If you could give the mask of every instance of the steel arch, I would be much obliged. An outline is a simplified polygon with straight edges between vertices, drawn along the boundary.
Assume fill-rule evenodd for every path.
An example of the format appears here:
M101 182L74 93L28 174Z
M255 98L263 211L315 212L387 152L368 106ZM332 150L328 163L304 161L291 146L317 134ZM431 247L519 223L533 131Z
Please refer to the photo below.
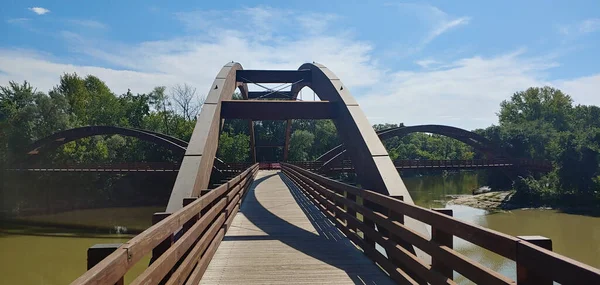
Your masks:
M404 126L377 131L377 134L382 141L393 137L402 137L412 133L422 132L423 133L431 133L446 136L460 141L472 147L476 150L482 153L488 158L504 157L509 158L509 156L492 142L479 134L455 127L442 125L417 125L413 126ZM320 161L324 161L323 169L326 169L328 165L333 165L343 159L345 152L345 148L343 144L340 144L322 155L315 160Z
M126 128L110 126L87 126L61 131L41 139L31 144L27 151L27 155L37 155L42 152L54 149L69 142L92 136L101 135L120 135L134 137L142 140L151 142L164 147L173 151L174 153L184 155L187 145L184 141L177 138L155 132L137 129Z

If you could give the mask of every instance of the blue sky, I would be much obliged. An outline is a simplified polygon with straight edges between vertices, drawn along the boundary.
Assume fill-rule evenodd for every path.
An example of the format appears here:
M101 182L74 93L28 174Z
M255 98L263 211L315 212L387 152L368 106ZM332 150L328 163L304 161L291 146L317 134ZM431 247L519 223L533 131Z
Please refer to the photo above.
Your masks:
M268 2L220 1L7 1L0 11L0 85L12 80L27 80L43 91L51 89L65 71L97 75L119 94L130 90L140 93L147 92L157 85L191 84L201 93L208 88L221 66L228 61L239 61L246 69L295 69L305 62L318 61L333 70L352 91L372 123L390 122L412 124L439 123L474 129L496 123L499 103L516 91L532 86L552 85L572 95L576 104L600 104L600 1L476 1L274 1Z

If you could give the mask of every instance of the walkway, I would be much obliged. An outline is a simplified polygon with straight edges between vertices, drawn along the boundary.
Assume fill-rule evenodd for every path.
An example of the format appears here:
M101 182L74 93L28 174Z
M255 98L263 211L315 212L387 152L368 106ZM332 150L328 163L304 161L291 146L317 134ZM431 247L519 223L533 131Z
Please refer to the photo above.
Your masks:
M255 180L242 205L241 210L234 219L231 227L216 253L202 279L201 284L299 284L303 283L318 284L393 284L391 279L353 245L280 171L260 171Z

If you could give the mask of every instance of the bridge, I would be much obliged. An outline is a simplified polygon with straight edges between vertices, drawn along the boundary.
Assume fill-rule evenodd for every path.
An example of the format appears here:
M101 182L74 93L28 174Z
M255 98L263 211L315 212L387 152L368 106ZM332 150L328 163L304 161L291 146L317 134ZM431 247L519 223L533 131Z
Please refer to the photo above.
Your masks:
M225 65L216 76L195 126L190 142L186 145L164 135L138 130L125 130L125 134L149 140L183 155L165 212L154 213L152 226L122 245L102 244L88 248L87 271L71 284L122 284L124 275L145 256L152 255L148 268L133 280L132 284L285 284L293 283L378 284L456 284L457 273L478 284L577 284L600 284L600 270L552 252L551 240L538 236L511 236L456 219L450 209L428 209L414 205L412 199L380 139L384 132L376 133L348 89L334 73L321 64L304 64L297 70L244 70L239 63L232 62ZM223 119L247 119L250 129L252 160L256 162L253 125L254 120L284 120L287 124L284 150L284 163L227 164L215 158ZM343 144L312 165L287 162L292 119L333 119ZM461 254L453 248L455 238L460 238L515 262L516 280L501 274ZM499 164L501 158L507 164L514 163L487 142L449 127L440 131L473 145L490 154L487 161L471 162L470 166ZM59 134L35 145L29 152L31 157L68 141L99 133L107 134L116 130L90 128L86 134ZM359 187L334 180L324 175L329 166L343 165L350 159ZM262 85L266 83L290 83L290 90L248 91L248 84ZM312 89L322 100L316 102L296 101L299 91L305 87ZM428 166L462 165L467 163L437 161ZM231 100L237 88L245 100Z

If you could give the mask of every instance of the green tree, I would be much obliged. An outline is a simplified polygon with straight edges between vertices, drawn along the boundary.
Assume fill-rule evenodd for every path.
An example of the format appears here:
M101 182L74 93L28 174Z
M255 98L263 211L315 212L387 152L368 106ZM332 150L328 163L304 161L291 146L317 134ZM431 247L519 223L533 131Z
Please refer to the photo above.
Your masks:
M219 138L219 143L217 156L224 161L229 162L246 162L249 158L249 137L244 134L238 134L232 135L224 131Z
M311 133L305 130L297 130L292 133L290 140L289 157L289 161L304 161L308 160L309 156L307 150L309 150L314 142L315 136Z

